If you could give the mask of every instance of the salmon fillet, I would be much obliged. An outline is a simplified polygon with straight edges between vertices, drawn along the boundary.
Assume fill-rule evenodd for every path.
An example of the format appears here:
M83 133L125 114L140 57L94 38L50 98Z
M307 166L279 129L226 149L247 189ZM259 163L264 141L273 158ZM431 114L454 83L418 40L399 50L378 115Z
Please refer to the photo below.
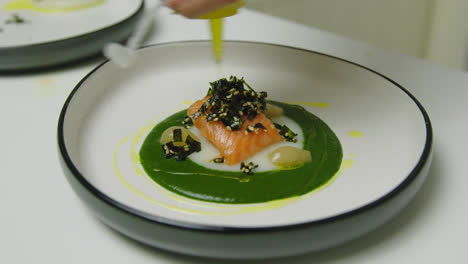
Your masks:
M266 117L263 113L259 113L253 120L245 120L240 130L232 131L228 130L224 124L220 121L207 121L204 115L202 115L194 120L193 121L194 126L200 130L202 135L210 141L219 151L224 158L224 163L231 165L244 161L270 145L282 141L282 138L277 130L274 126L273 122ZM188 110L188 115L191 116L200 108L209 97L208 96L203 99L197 101L190 106ZM267 130L260 129L256 132L251 132L246 135L245 132L248 126L254 126L258 123L261 123Z

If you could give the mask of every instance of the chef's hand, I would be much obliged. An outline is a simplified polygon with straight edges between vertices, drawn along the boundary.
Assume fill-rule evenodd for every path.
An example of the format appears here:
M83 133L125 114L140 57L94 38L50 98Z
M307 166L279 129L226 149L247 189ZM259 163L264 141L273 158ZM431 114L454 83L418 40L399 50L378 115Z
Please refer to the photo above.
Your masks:
M180 14L186 17L191 18L196 18L236 2L236 0L168 0L167 6L171 8Z

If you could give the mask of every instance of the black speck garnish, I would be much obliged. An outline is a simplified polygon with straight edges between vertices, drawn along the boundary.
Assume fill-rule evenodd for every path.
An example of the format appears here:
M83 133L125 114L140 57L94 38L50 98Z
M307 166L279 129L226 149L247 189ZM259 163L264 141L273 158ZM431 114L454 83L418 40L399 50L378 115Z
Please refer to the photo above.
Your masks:
M22 24L27 22L26 20L21 17L17 14L15 13L14 15L13 13L11 18L6 20L5 23L8 24Z
M188 116L184 117L184 118L182 122L182 125L184 125L184 127L188 129L189 128L192 126L193 126L193 122L191 118Z
M267 92L256 92L242 79L232 76L228 80L225 78L210 83L210 88L207 95L211 95L211 97L202 105L198 111L189 117L194 120L203 115L205 116L207 121L220 121L225 125L227 129L232 131L239 130L242 126L244 122L242 118L244 116L251 120L255 118L259 112L264 111L266 107L266 100ZM243 88L245 84L248 89Z
M267 130L264 125L260 123L256 123L254 127L259 129L263 129L266 133Z
M224 157L220 157L213 159L213 162L216 163L224 163Z
M241 162L240 168L241 172L246 174L249 175L253 175L254 171L253 170L259 167L258 166L252 162L247 163L243 162Z

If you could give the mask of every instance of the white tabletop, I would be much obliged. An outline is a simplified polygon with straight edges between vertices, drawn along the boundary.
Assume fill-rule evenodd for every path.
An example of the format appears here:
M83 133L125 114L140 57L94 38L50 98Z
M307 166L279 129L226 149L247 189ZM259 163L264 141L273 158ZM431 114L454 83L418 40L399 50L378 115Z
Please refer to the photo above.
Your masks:
M309 49L344 58L371 68L395 80L416 96L429 113L434 129L434 158L431 171L426 182L414 200L392 221L372 233L345 245L322 252L283 259L263 261L258 263L380 263L459 263L466 255L466 238L468 234L468 192L463 188L468 187L468 163L465 158L468 141L468 73L432 64L416 58L405 56L297 24L250 11L245 10L240 14L228 19L225 30L225 39L246 40L277 43ZM167 252L139 244L115 232L100 222L86 210L68 184L59 166L56 147L56 129L59 113L67 96L81 78L103 59L96 59L77 65L36 73L0 75L0 118L1 122L0 153L0 172L3 188L0 192L0 263L202 263L233 263L225 261L190 257ZM210 39L206 20L186 20L164 9L159 12L157 29L149 44L179 40Z

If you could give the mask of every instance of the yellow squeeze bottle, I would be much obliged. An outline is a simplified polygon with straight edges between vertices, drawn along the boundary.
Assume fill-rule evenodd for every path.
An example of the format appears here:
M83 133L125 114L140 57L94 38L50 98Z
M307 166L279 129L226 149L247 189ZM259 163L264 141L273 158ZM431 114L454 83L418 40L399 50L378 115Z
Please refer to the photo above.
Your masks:
M209 19L210 21L212 36L213 49L216 61L220 62L222 58L223 49L222 36L222 32L223 18L231 16L236 14L239 8L245 5L245 0L238 0L232 4L223 8L199 17L201 19Z

